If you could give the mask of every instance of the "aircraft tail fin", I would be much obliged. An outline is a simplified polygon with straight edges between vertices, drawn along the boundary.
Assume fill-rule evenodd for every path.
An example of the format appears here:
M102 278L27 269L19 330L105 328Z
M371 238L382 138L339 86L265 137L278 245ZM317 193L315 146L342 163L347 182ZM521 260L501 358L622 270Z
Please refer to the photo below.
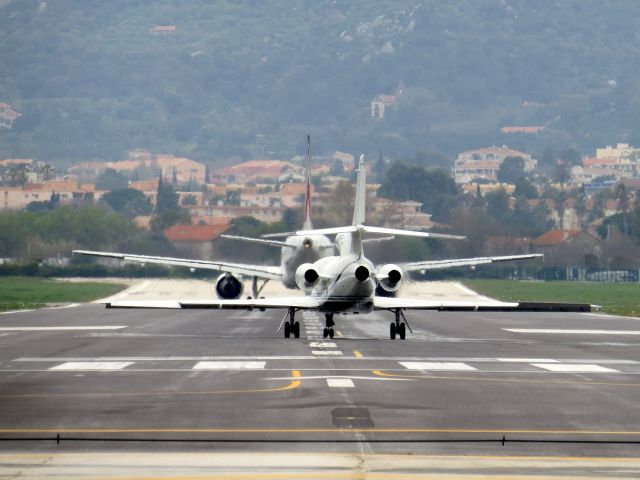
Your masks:
M366 172L364 162L364 155L361 155L359 161L358 175L357 179L354 210L352 224L354 226L364 224L365 220L366 192Z
M306 170L306 191L305 204L303 230L309 230L313 228L311 220L311 172L310 165L311 161L310 144L310 135L307 135L307 147Z

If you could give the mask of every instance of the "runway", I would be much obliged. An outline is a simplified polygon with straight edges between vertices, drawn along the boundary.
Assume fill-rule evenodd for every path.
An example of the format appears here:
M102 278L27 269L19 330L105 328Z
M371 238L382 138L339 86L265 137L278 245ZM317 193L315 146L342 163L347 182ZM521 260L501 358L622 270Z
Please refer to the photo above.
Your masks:
M194 455L192 465L201 465L200 454L232 455L263 452L285 461L285 454L308 458L305 465L336 466L328 473L352 472L351 458L369 465L368 478L390 471L411 475L421 472L500 475L538 465L541 475L579 474L622 478L640 470L640 321L636 319L579 313L471 313L407 312L413 331L404 341L387 338L392 315L386 312L336 318L336 339L322 339L323 316L312 312L299 313L301 339L286 339L277 331L284 311L192 311L108 310L99 305L81 305L60 309L49 309L0 315L0 449L0 477L48 456L65 453L69 465L116 452L135 452L142 461L151 453L164 452L163 461L186 464L173 455ZM166 291L150 283L130 295ZM298 474L297 470L269 470L275 479L280 474ZM244 461L249 472L251 461L260 462L260 456L247 456ZM129 461L127 456L116 456L100 462ZM216 465L225 465L229 457L220 457ZM429 283L418 288L428 295Z

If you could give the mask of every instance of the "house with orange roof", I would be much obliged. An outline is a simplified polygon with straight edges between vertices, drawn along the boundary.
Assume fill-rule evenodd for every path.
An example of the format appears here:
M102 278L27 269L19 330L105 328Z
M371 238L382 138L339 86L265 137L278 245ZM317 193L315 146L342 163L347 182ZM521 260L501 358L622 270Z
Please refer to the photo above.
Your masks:
M590 266L596 264L603 252L603 241L599 238L589 233L582 230L567 230L555 229L547 232L532 240L531 245L534 252L544 253L544 264L551 265Z
M167 240L179 250L189 257L206 260L212 260L214 256L214 248L213 241L217 238L229 228L229 224L223 225L217 224L203 224L187 225L179 224L168 228L164 231L164 235Z

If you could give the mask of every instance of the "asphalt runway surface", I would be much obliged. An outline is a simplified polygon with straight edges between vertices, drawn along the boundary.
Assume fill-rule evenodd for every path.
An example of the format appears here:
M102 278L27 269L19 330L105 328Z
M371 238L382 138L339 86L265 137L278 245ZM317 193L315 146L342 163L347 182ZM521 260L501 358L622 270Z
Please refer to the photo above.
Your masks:
M343 478L343 472L366 472L357 478L408 478L425 473L464 476L524 473L552 477L567 475L619 478L640 478L640 320L595 314L565 313L509 313L407 312L413 331L404 341L387 338L392 312L336 318L336 339L322 339L323 315L313 312L298 312L302 338L286 339L277 331L285 311L191 311L109 310L95 304L61 308L0 314L0 478L18 472L38 479L43 463L63 477L66 470L115 479L146 463L158 478L180 471L180 478L225 478L258 472L272 478ZM88 468L100 464L106 471Z

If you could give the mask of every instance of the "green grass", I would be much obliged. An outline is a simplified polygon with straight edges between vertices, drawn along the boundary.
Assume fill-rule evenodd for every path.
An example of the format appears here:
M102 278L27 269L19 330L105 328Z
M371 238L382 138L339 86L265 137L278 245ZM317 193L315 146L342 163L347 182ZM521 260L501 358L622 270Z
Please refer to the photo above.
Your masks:
M619 315L634 316L640 316L640 285L635 283L617 284L569 282L559 281L541 282L499 280L464 280L465 285L477 292L496 299L506 301L541 301L586 303L602 306L601 312Z
M52 303L84 302L106 297L112 295L125 288L125 285L108 283L88 282L68 282L32 277L0 277L0 311L5 310L27 309L36 308Z

